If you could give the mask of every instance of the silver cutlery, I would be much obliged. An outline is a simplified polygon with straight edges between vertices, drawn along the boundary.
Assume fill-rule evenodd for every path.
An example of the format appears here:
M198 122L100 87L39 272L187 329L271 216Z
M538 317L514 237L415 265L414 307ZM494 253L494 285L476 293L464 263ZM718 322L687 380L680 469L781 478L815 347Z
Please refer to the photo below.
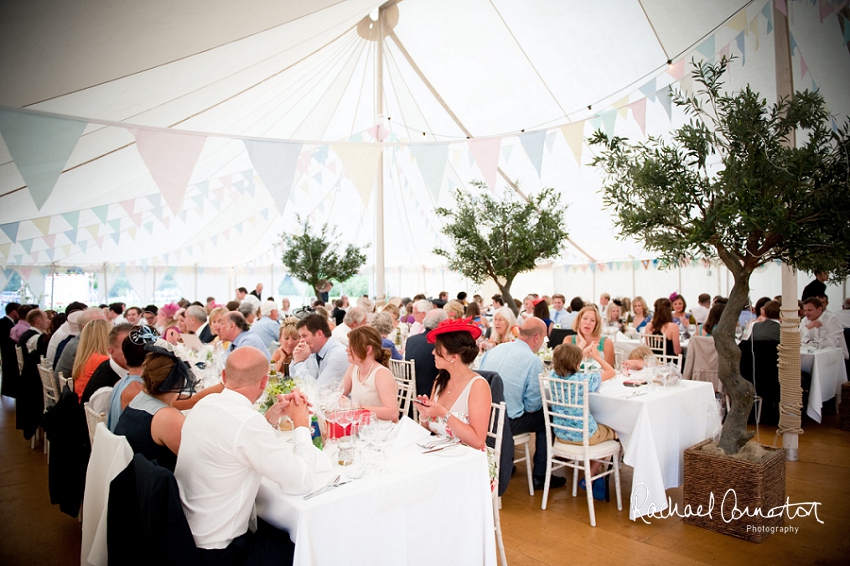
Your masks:
M438 446L438 447L427 450L421 454L427 454L437 452L450 447L456 446L460 443L458 442L451 442L451 443Z
M422 448L431 449L441 445L446 444L446 445L451 444L455 442L452 438L441 438L439 439L423 442L418 443L416 444Z
M304 496L304 499L307 500L326 492L337 488L341 486L354 481L353 479L347 479L349 480L339 481L331 485L328 485L314 492Z
M338 485L341 479L341 475L337 475L329 482L324 486L304 496L303 499L307 500L313 497Z

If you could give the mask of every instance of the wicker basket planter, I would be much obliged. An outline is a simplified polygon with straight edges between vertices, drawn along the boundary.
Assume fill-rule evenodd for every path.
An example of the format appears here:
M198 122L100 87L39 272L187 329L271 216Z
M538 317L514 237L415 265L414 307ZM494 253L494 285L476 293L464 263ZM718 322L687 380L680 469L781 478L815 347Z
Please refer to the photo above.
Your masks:
M693 509L691 515L683 518L686 523L753 542L761 542L769 536L771 530L762 527L777 527L783 523L785 513L779 513L777 517L764 517L771 509L785 505L785 452L783 448L764 447L771 455L760 463L748 462L722 455L704 453L698 449L710 441L706 440L684 451L684 509ZM713 502L710 517L708 512L713 494ZM696 511L700 505L703 511L698 516ZM753 513L756 508L763 510L761 514Z

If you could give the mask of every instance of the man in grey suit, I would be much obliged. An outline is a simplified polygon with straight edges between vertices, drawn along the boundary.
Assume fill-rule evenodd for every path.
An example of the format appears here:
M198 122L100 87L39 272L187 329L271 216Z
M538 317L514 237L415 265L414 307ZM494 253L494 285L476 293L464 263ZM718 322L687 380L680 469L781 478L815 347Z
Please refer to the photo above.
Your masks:
M780 324L779 320L780 314L780 304L776 301L770 301L764 304L763 310L767 319L763 321L754 324L752 330L752 339L755 341L765 340L780 341Z

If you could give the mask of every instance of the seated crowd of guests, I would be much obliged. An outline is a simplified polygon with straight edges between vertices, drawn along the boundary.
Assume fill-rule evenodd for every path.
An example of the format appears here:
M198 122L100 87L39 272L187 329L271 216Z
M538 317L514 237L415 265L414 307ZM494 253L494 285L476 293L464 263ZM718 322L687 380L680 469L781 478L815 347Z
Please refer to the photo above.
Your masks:
M310 401L300 389L279 397L263 415L252 408L265 393L270 372L337 389L340 393L381 420L399 420L397 385L389 366L392 359L414 360L419 423L432 433L455 439L475 449L485 449L495 374L507 407L506 434L536 433L532 478L535 490L544 488L548 452L539 375L545 370L537 352L561 330L559 343L552 352L552 375L567 381L585 381L590 393L615 375L614 346L605 329L636 331L663 336L666 355L682 354L681 336L691 333L706 337L714 333L728 301L702 294L691 311L681 294L657 299L651 311L643 297L613 299L604 292L596 305L558 294L551 297L530 295L510 309L499 294L486 307L480 295L449 300L447 292L435 297L393 298L380 308L365 296L350 305L346 296L335 301L330 311L321 300L298 312L292 312L288 301L263 300L261 285L251 293L240 287L235 300L221 306L213 301L126 308L120 304L97 308L74 302L60 315L29 305L10 305L2 322L3 395L16 395L18 386L16 353L6 348L12 342L73 380L74 403L85 403L102 387L112 387L105 421L110 431L126 437L132 449L175 473L185 513L203 563L238 563L269 552L292 559L291 543L265 524L254 533L248 528L260 478L272 478L287 493L304 493L312 487L318 459L310 437ZM174 352L176 343L190 343L189 334L202 343L220 344L226 358L221 383L198 392L190 365ZM803 299L800 326L803 342L846 348L840 319L827 311L824 296ZM738 316L743 338L779 340L780 301L764 298ZM277 443L274 430L285 416L294 423L294 451ZM616 432L589 416L589 444L616 439ZM636 348L622 367L640 370L651 351L644 346ZM581 436L556 429L555 442L582 443ZM553 422L571 426L577 413L562 410ZM605 498L605 486L597 479L590 488L597 499ZM564 477L549 477L551 489L565 485ZM581 369L588 358L595 361L588 370ZM501 494L511 473L502 477Z

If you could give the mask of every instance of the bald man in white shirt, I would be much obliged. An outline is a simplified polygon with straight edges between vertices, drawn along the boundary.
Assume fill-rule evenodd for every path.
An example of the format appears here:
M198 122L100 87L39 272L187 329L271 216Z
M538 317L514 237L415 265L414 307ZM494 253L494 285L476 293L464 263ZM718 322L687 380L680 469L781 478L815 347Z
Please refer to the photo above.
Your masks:
M254 503L263 477L274 480L285 494L306 494L313 486L315 472L325 457L311 443L310 422L306 398L298 391L278 397L278 401L263 416L253 409L253 404L263 395L268 379L268 363L265 355L252 345L235 349L229 356L222 377L225 388L221 393L208 395L197 403L184 422L179 453L175 472L185 513L203 564L292 564L294 546L287 535L260 520L256 534L249 530L254 511ZM280 441L273 430L285 414L294 424L294 446Z

